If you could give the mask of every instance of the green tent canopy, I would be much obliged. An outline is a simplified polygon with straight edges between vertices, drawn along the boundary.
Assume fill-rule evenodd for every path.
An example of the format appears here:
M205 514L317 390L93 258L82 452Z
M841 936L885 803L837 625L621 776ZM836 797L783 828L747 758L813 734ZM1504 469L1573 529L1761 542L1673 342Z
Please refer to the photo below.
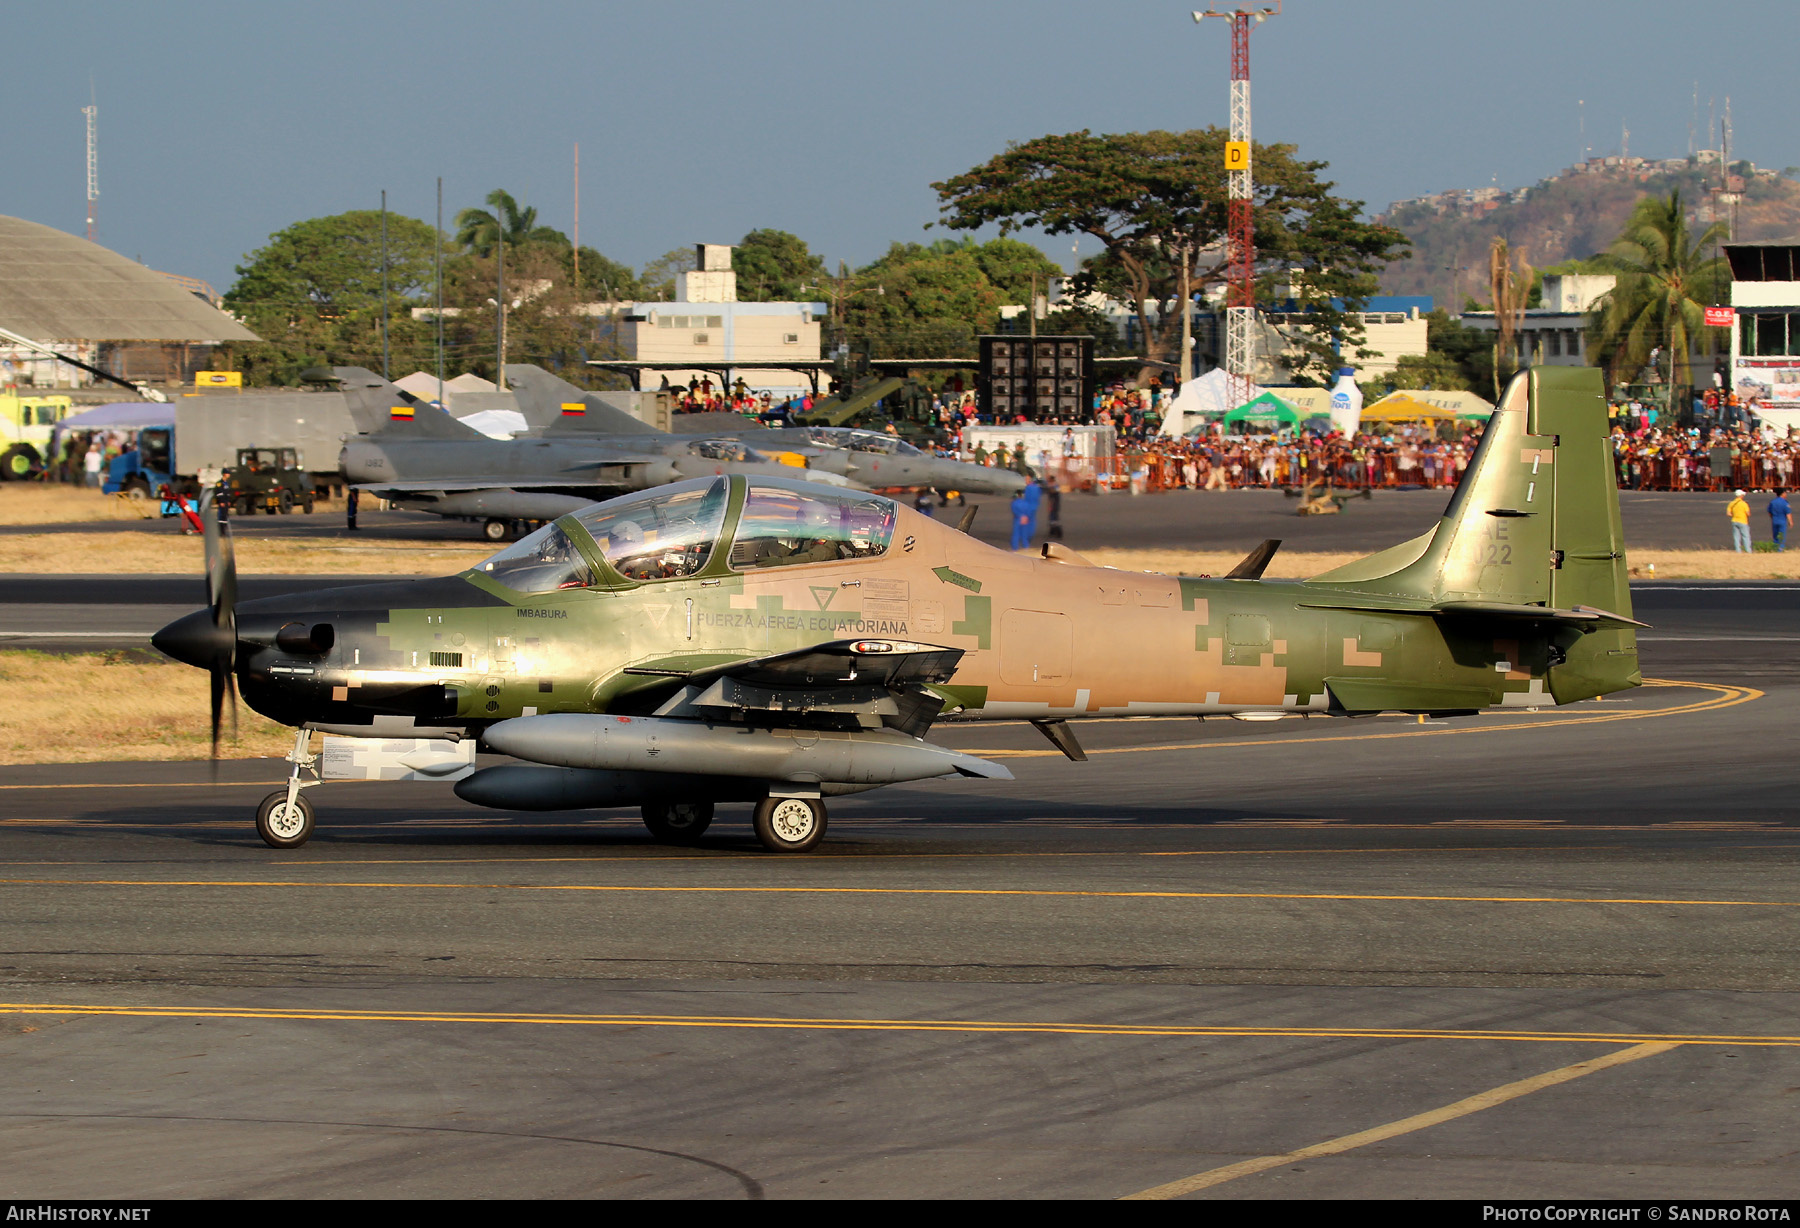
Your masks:
M1251 400L1228 412L1222 421L1228 426L1237 423L1265 426L1284 427L1297 427L1302 419L1296 408L1272 393L1266 391Z

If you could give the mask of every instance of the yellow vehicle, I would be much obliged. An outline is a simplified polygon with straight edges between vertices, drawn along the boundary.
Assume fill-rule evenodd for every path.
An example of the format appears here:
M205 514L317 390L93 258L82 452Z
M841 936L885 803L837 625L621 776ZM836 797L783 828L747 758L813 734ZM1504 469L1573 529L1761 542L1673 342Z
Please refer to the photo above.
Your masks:
M56 423L72 412L72 401L67 395L34 395L0 392L0 480L22 480L30 477L41 469L48 454L52 429Z

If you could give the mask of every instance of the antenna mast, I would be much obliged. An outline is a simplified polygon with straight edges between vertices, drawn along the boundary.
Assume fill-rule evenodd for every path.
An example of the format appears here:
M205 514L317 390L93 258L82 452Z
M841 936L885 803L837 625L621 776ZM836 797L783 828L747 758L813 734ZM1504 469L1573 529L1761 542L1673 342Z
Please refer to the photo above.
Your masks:
M1227 176L1228 287L1225 366L1230 380L1232 409L1250 399L1255 358L1255 259L1249 43L1251 28L1282 10L1278 0L1275 6L1226 12L1211 10L1192 12L1196 24L1209 17L1229 18L1231 28L1230 132L1225 157Z
M91 241L96 241L98 188L97 171L97 105L92 104L82 108L86 123L86 200L87 204L86 221L86 237Z

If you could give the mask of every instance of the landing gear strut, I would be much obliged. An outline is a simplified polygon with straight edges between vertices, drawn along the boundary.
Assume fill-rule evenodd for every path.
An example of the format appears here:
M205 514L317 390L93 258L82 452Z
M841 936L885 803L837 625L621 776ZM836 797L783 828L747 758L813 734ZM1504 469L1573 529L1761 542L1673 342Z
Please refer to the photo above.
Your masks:
M287 786L266 796L258 807L256 818L256 831L269 846L276 848L296 848L306 843L314 828L314 811L310 801L301 795L301 790L320 783L316 770L317 756L308 752L312 730L303 727L297 730L294 747L286 761L291 765ZM302 772L311 773L311 779L306 779Z

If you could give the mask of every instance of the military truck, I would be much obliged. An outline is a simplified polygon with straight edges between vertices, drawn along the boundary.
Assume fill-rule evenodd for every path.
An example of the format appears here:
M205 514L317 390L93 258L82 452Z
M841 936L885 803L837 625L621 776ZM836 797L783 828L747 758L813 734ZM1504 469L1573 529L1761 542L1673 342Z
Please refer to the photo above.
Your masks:
M241 450L279 449L292 454L293 467L303 472L307 489L323 495L343 481L337 462L343 439L356 432L340 392L281 392L185 397L170 404L167 425L145 426L139 433L139 448L115 458L102 486L107 493L154 495L164 484L184 494L198 493L203 475L235 468Z
M260 510L270 514L289 514L297 504L308 514L314 512L315 492L308 478L299 468L294 447L274 448L242 448L238 450L236 462L225 474L224 487L234 512L246 515Z
M72 399L65 395L38 395L9 392L0 394L0 480L22 480L30 477L43 468L55 423L72 412Z

